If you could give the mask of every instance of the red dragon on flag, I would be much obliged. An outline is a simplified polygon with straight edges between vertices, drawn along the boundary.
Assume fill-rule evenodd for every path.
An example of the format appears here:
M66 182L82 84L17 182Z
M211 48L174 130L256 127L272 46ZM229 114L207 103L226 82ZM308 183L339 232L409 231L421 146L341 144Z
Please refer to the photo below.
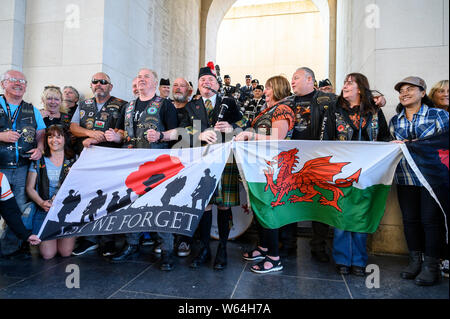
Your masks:
M350 176L342 179L337 179L333 184L333 177L341 172L343 167L351 162L334 163L330 163L331 156L312 159L306 162L301 170L294 173L293 171L299 159L297 154L299 150L295 148L288 151L281 152L270 161L266 161L268 169L263 170L267 180L265 191L267 191L269 187L277 201L271 203L272 208L286 203L281 201L283 197L292 191L297 190L304 194L303 196L292 195L288 198L291 203L302 202L313 202L313 197L317 195L322 195L318 202L322 205L328 205L334 207L340 212L342 211L338 204L338 199L344 195L340 188L348 187L358 180L362 169L360 169ZM328 200L319 190L315 190L314 186L324 189L329 190L333 192L333 200ZM273 180L274 170L274 166L277 162L279 170L276 182Z

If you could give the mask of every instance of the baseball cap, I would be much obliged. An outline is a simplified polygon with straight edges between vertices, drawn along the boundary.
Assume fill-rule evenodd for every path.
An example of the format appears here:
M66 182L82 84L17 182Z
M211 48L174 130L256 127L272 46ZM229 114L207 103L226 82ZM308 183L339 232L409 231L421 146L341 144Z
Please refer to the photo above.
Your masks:
M394 88L395 88L396 91L399 91L401 86L404 84L409 84L422 88L425 92L427 87L425 82L422 78L415 76L411 76L404 78L404 79L396 84Z

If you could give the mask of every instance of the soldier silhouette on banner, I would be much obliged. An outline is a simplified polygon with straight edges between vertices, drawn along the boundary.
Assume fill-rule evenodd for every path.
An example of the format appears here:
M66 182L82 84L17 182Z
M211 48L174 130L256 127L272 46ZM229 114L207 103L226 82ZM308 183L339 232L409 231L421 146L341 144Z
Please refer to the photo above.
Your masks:
M81 219L81 222L85 222L85 216L89 216L89 221L94 221L94 214L95 216L98 209L99 209L105 204L107 196L106 193L104 196L102 190L98 190L97 193L98 196L93 198L89 203L85 210L83 211Z
M68 196L62 201L63 206L57 215L58 217L59 223L64 223L67 215L69 215L81 201L81 197L80 194L76 194L75 190L71 189Z
M194 191L191 195L192 199L192 209L196 209L198 199L202 201L202 210L203 212L205 208L208 203L205 201L207 201L212 188L214 188L215 184L216 184L216 180L215 176L210 176L210 169L207 169L204 171L205 175L200 180L198 185Z
M130 188L128 188L126 192L127 192L127 194L119 200L117 209L124 207L131 204L131 193L134 191Z
M119 193L120 192L116 191L112 193L112 198L110 202L107 207L107 214L108 214L118 209L119 208L119 204L120 196L118 195Z
M163 205L163 206L167 206L169 203L171 198L178 194L184 187L186 183L187 177L188 176L184 176L182 177L178 177L173 181L167 185L166 184L166 189L167 189L163 196L161 197L161 201Z

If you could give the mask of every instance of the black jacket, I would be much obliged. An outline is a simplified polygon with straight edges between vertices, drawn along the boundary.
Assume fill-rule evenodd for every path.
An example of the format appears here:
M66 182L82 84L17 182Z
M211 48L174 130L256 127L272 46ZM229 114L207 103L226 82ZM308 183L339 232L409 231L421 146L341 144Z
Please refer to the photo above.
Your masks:
M228 107L225 112L222 120L227 122L233 126L233 128L245 126L245 117L243 120L243 115L237 106L235 100L227 97L221 98L217 95L216 101L210 121L208 118L207 112L202 97L197 100L193 100L186 104L185 109L186 113L179 126L189 130L191 135L198 134L215 125L218 120L218 117L222 107L222 104L226 104ZM198 128L193 126L195 120L200 120L200 132L193 130Z

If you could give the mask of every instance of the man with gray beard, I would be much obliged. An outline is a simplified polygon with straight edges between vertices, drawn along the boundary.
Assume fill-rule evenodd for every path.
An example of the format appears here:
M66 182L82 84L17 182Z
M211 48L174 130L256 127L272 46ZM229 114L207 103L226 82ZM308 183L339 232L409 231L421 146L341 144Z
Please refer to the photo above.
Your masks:
M178 78L173 82L172 92L173 102L175 106L177 111L178 123L181 123L184 118L188 116L185 107L192 93L192 88L188 82L183 78ZM178 256L183 257L188 256L191 251L192 238L187 236L179 235L181 236L176 236L176 243L175 245Z
M172 92L173 102L177 110L178 123L181 123L181 121L187 114L184 108L188 102L189 98L192 93L192 89L188 82L183 78L177 78L173 84Z

